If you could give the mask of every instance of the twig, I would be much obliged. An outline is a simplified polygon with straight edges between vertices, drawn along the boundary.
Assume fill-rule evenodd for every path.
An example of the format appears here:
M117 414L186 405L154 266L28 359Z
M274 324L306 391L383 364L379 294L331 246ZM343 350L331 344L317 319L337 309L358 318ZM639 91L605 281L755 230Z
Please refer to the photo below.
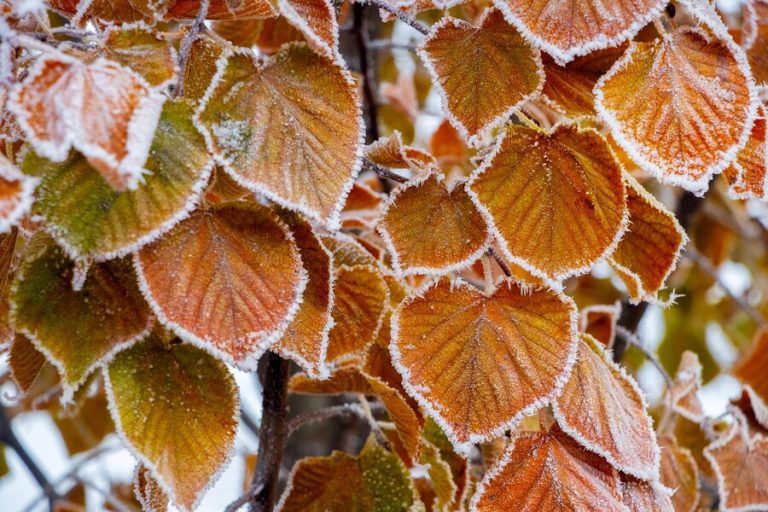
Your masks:
M366 0L368 4L373 5L392 14L404 23L410 26L422 34L427 36L429 33L429 28L420 22L416 20L396 7L389 4L384 0Z
M382 166L381 166L366 158L363 158L363 167L365 170L369 170L377 174L381 178L389 179L396 182L401 183L406 183L408 180L408 178L402 176Z
M260 427L254 420L242 407L240 411L242 423L258 438L259 434Z
M179 56L179 80L174 90L174 96L181 96L184 91L184 81L186 66L188 62L192 46L200 33L205 30L205 20L207 16L210 4L210 0L201 0L197 15L189 31L182 41Z
M278 480L287 437L287 388L289 377L290 362L271 352L266 357L266 366L264 375L262 417L259 437L260 439L256 470L254 474L251 487L253 491L249 500L252 512L264 512L272 510L276 500Z
M718 275L717 270L711 262L707 258L697 251L693 244L689 244L685 251L684 255L696 263L707 275L713 279L729 298L735 302L740 308L750 316L757 325L761 327L766 324L765 317L743 298L732 293L728 287L722 283Z
M616 325L616 333L623 338L626 342L628 344L635 347L642 352L644 356L659 372L663 378L668 389L672 387L673 383L672 379L668 373L661 364L657 358L645 345L642 341L637 338L634 334L624 327L620 325Z
M252 487L238 498L234 501L229 504L224 510L224 512L235 512L250 501L257 494L261 491L262 487L261 486L257 488Z
M375 50L400 50L415 51L417 47L415 44L405 43L399 43L393 42L389 40L374 40L369 42L368 47Z
M382 446L389 447L389 442L378 423L374 417L368 400L363 393L358 394L358 399L365 418L375 436L378 443Z
M354 415L366 420L365 412L359 404L351 403L328 407L321 409L309 411L296 416L289 421L287 429L289 437L305 425L338 416Z
M379 138L378 123L378 115L375 80L375 65L368 49L370 43L368 33L368 25L365 10L366 6L363 4L355 4L353 8L353 19L352 32L358 52L359 60L360 72L363 78L363 93L365 101L366 111L366 137L370 143Z
M505 275L507 277L511 277L512 275L511 271L509 267L503 259L498 254L493 247L488 247L487 254L492 258L493 258L496 263Z
M7 414L5 407L0 403L0 441L13 450L21 460L40 487L48 500L50 511L54 510L55 504L60 497L45 475L26 450L14 433L10 419Z

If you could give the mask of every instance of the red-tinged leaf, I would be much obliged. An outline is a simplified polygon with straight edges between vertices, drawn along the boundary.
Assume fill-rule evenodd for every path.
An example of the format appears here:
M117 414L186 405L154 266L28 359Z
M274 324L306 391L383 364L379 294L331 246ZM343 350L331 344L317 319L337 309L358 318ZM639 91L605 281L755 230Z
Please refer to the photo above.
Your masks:
M301 265L300 256L289 230L272 211L263 206L251 203L229 203L196 212L175 227L161 239L144 247L135 258L139 279L149 302L160 321L186 340L193 342L226 361L246 369L253 368L261 354L281 337L298 310L299 302L306 285L306 275Z
M768 83L768 3L764 0L756 0L743 4L745 9L744 18L745 41L743 42L752 72L757 83L764 86Z
M360 112L358 91L349 74L337 64L316 54L307 45L293 44L285 47L275 56L260 64L250 51L228 51L218 60L219 71L201 104L198 115L212 148L225 163L225 168L241 184L289 208L296 209L334 229L339 223L340 212L360 166L359 150L363 128Z
M711 464L717 478L718 488L720 496L720 510L727 512L762 510L768 508L768 451L768 438L762 435L750 436L745 418L737 416L726 432L704 449L704 455Z
M516 30L505 21L499 10L489 9L482 16L477 27L456 18L446 17L433 26L430 33L419 46L419 55L430 72L435 86L441 95L448 119L468 143L476 146L493 129L503 124L515 110L539 93L544 81L541 61L538 51L530 47Z
M597 261L610 254L625 230L626 216L625 190L620 166L602 136L594 130L581 128L570 124L562 124L547 132L509 124L497 146L470 178L468 190L500 238L502 249L508 258L536 276L557 281L575 274L587 272Z
M85 20L96 19L109 22L126 23L142 22L153 23L166 12L173 0L50 0L48 3L53 10L69 16L73 25L85 25Z
M217 71L217 62L228 46L202 34L201 33L192 44L183 78L183 95L197 105L203 97Z
M324 246L309 224L298 214L285 211L280 213L282 220L288 225L299 250L302 262L308 276L301 303L295 316L273 348L277 353L292 360L298 364L313 378L324 378L328 376L328 369L325 364L329 341L329 332L333 324L332 310L334 300L332 287L334 272L331 254Z
M666 208L629 175L625 175L627 186L627 203L629 214L629 226L625 234L611 255L609 261L627 287L631 303L638 303L643 300L652 301L658 300L658 293L663 287L667 277L675 268L680 252L687 242L688 238L673 213L669 212Z
M344 367L333 372L328 380L312 380L303 374L294 375L289 384L289 390L294 393L305 394L327 394L360 393L366 395L374 395L381 400L396 427L399 438L412 461L418 461L420 450L420 439L423 422L410 406L399 392L380 379L369 375L353 367Z
M732 161L747 139L757 105L749 71L745 63L729 44L691 27L682 27L653 42L632 42L626 52L600 80L595 88L596 108L601 118L609 127L614 138L637 164L663 181L700 193L705 190L712 175L721 171Z
M366 158L377 164L388 168L401 169L411 169L417 172L437 164L433 156L417 148L405 145L402 139L400 132L396 130L389 136L378 140L364 148L364 154Z
M27 393L38 377L46 361L45 357L23 334L16 334L10 348L8 360L8 366L10 371L10 375L13 381L22 395Z
M111 411L121 437L157 482L160 489L170 497L179 509L187 511L195 509L202 495L218 477L228 462L233 449L238 420L239 409L236 385L225 364L192 345L173 343L166 347L154 334L149 338L116 355L105 371Z
M264 18L273 18L278 16L278 12L269 0L243 0L240 2L234 2L226 0L211 0L206 18L210 20L216 20ZM199 11L201 0L178 0L168 9L167 17L173 19L194 19ZM230 8L230 4L239 4L239 7L234 8Z
M490 440L515 427L525 415L535 411L559 393L572 367L576 349L576 310L571 300L565 296L546 289L525 292L513 281L500 282L493 292L483 293L466 283L443 278L402 303L393 316L391 351L394 365L402 375L405 388L444 429L459 452L466 453L474 443Z
M0 153L0 233L7 233L20 222L30 209L34 200L33 196L38 180L23 174L8 160Z
M448 120L443 120L431 137L429 145L430 153L435 157L440 164L461 164L467 159L467 147L459 134Z
M142 24L135 24L110 29L105 36L102 54L107 58L131 69L143 77L152 86L159 87L170 84L175 78L176 72L176 56L175 52L167 40L160 36L157 32Z
M339 269L344 266L351 267L362 265L363 266L367 265L376 266L376 261L366 249L355 239L341 232L322 237L322 241L326 248L332 253L334 266L335 268Z
M768 144L766 128L766 115L765 108L761 106L744 148L740 151L732 164L722 172L729 184L729 196L733 199L747 199L752 198L760 200L768 199L768 188L766 183L768 170Z
M585 55L593 51L614 46L632 37L644 26L659 15L667 3L662 0L639 0L635 1L621 0L610 4L602 3L596 0L579 0L574 2L564 3L557 0L495 0L494 4L504 13L507 20L518 28L527 39L562 63L566 63L577 56Z
M474 496L471 509L478 512L494 512L508 510L524 512L534 512L548 510L564 510L579 511L592 510L625 512L618 475L614 469L599 457L585 450L561 432L555 431L517 434L500 460L485 476Z
M469 266L484 253L490 242L490 235L483 219L465 190L463 180L449 185L441 172L430 172L417 177L395 190L385 206L379 221L378 229L390 252L394 269L399 275L420 274L432 274L441 275Z
M15 329L10 320L10 305L9 301L10 291L10 285L12 281L17 261L16 250L18 235L18 228L13 228L8 234L0 234L0 351L8 347L14 339L15 335Z
M380 211L384 198L381 194L373 190L364 183L356 180L347 198L344 208L341 213L341 218L342 228L349 229L362 229L366 230L374 228L380 215Z
M689 449L679 446L674 438L669 436L661 436L659 440L661 447L661 463L660 470L661 483L676 492L672 495L672 503L676 512L694 512L699 502L699 476L698 467Z
M394 454L375 444L371 437L357 457L341 452L335 451L328 457L308 457L300 460L293 468L283 495L276 509L279 512L327 512L331 511L408 512L414 504L416 492L407 470L401 461Z
M621 485L624 503L630 512L675 512L670 497L672 490L665 488L657 483L644 481L628 476L622 475L622 480Z
M85 158L73 151L63 163L55 163L29 150L22 164L23 171L40 179L32 212L43 221L46 228L72 258L90 258L101 260L123 256L140 248L169 230L189 213L198 201L213 166L202 137L195 129L191 119L191 107L184 100L166 101L151 147L151 155L145 166L151 173L135 191L116 192L102 176Z
M671 404L674 411L692 421L697 423L702 421L705 416L702 404L697 394L700 390L702 385L702 366L696 353L688 350L686 350L682 355L672 386L669 390Z
M574 367L561 393L553 403L554 415L561 428L588 450L600 455L619 470L644 480L658 479L659 465L659 450L651 419L646 411L647 405L642 392L634 380L613 362L609 354L594 338L582 334Z
M290 42L304 41L303 34L291 25L283 15L277 18L266 19L230 20L218 21L213 24L213 30L225 39L236 45L246 47L257 46L261 52L267 55L272 55L278 52L283 45Z
M591 336L601 343L605 348L611 348L615 339L616 327L621 307L619 302L613 305L595 305L584 308L580 311L580 331Z
M107 59L101 58L86 64L64 54L51 52L39 57L27 76L13 91L9 105L36 152L56 162L67 160L71 147L81 152L115 190L135 189L142 181L149 152L165 96L151 88L144 79L133 71Z
M64 392L63 401L69 401L73 393L92 371L109 359L114 352L131 344L145 336L152 323L151 315L140 293L129 260L123 259L94 264L88 269L81 289L73 289L73 282L82 271L50 239L39 237L30 242L12 287L11 296L12 320L18 331L26 335L59 371Z
M736 364L732 372L742 383L751 401L756 416L761 425L768 429L768 370L768 330L764 329L757 334L751 350Z
M331 0L278 0L278 5L281 15L285 17L287 21L302 33L309 44L314 50L330 59L343 62L338 51L339 35L339 28L336 17L336 10Z
M168 497L151 473L152 472L139 462L134 472L134 482L133 484L135 497L141 505L143 510L150 512L166 512L168 507Z
M563 112L571 118L596 115L593 90L600 77L607 72L614 63L625 51L626 45L599 50L577 58L565 66L558 65L551 57L544 55L542 60L546 77L542 94L555 109Z

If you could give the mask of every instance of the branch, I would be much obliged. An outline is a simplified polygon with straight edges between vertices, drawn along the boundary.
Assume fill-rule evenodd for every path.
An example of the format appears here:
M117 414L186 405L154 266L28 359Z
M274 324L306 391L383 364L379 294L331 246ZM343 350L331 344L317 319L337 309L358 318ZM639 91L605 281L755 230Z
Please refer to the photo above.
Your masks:
M645 345L637 336L621 325L616 325L616 334L623 338L627 344L635 347L641 351L645 357L659 372L663 378L666 384L668 389L671 389L673 382L671 377L661 364L657 358Z
M260 428L258 424L254 420L245 410L241 408L240 411L242 423L254 434L259 438L259 432Z
M361 405L353 403L347 403L316 410L308 411L296 416L289 421L287 428L289 436L293 435L299 429L308 424L339 416L344 416L353 415L366 420L366 416Z
M401 183L406 183L409 179L398 174L382 166L381 166L366 158L363 158L362 162L362 166L364 170L369 170L377 174L380 178L389 179L396 182Z
M703 271L714 280L727 296L731 299L745 312L750 316L757 325L761 327L766 324L765 317L742 297L734 294L721 281L718 275L717 270L711 262L707 258L697 251L693 244L689 244L684 254L688 258L695 262L699 267Z
M267 354L264 378L262 409L262 417L259 437L260 441L256 468L252 482L250 498L251 512L264 512L273 510L275 504L281 465L288 433L286 417L287 413L287 388L289 377L290 362L271 352Z
M197 15L189 31L182 41L179 56L179 80L174 91L174 96L181 96L184 91L184 80L186 68L189 58L192 46L201 31L205 31L205 20L207 16L210 4L210 0L201 0Z
M507 278L513 276L509 267L503 259L498 254L493 247L488 247L487 254L492 258L493 258L496 263L500 268Z
M399 43L393 42L389 40L383 39L375 40L369 42L368 47L375 50L400 50L415 51L417 47L415 44L403 43Z
M418 21L399 9L387 3L386 0L366 0L366 2L392 14L404 23L410 26L425 36L429 34L429 28L425 25Z
M375 67L372 57L368 51L369 40L368 33L368 25L366 19L365 10L366 6L362 4L355 4L353 8L353 19L352 32L358 52L359 60L360 72L363 78L363 93L365 102L367 118L366 123L366 135L369 143L379 138L378 125L378 114L375 81Z

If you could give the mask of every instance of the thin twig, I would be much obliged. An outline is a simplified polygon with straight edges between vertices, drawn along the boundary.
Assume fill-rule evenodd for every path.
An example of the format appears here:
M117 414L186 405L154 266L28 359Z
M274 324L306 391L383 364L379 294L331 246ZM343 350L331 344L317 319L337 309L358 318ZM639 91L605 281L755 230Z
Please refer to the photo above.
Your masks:
M493 258L496 263L505 275L507 277L511 277L512 275L511 271L509 267L506 263L496 251L493 247L489 247L487 251L488 255Z
M288 435L289 437L302 427L308 424L317 422L334 417L352 415L356 416L362 419L366 419L365 413L360 405L355 403L347 403L316 410L308 411L298 415L291 419L288 423Z
M389 442L381 427L374 417L368 400L364 394L358 393L358 399L363 411L364 417L367 421L378 443L382 446L389 447Z
M415 44L407 43L399 43L388 40L376 40L370 41L368 45L370 49L379 50L400 50L415 51L417 47Z
M250 501L257 494L261 491L262 487L256 488L252 487L237 499L229 504L224 510L224 512L235 512Z
M689 244L684 254L688 258L695 262L699 267L703 271L714 280L727 296L736 303L738 307L748 314L758 326L763 327L766 323L765 317L742 297L734 294L726 285L722 283L718 275L717 270L711 262L707 258L697 251L693 244Z
M199 34L205 30L205 20L207 16L210 4L210 0L201 0L197 15L189 31L182 41L179 56L179 80L174 90L174 96L181 96L184 91L184 81L186 66L188 62L192 46Z
M362 162L363 166L363 169L372 171L382 178L389 179L396 182L401 183L406 183L408 180L408 178L402 176L382 166L381 166L366 158L363 158Z
M254 420L242 407L240 411L242 423L258 438L259 434L260 427Z
M427 36L429 33L429 28L425 25L410 16L396 7L389 4L384 0L365 0L368 4L373 5L392 14L404 23L410 26L422 34Z
M672 379L668 373L661 364L658 359L645 345L637 336L621 325L616 325L616 333L620 336L630 345L635 347L642 352L647 361L648 361L656 368L663 378L668 389L672 387L673 383Z

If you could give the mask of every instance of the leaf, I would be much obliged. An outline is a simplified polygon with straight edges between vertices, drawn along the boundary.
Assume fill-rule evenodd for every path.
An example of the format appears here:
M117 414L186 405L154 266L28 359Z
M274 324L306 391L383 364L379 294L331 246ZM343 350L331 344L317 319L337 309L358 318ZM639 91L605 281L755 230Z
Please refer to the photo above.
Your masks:
M508 510L527 512L550 510L578 510L627 511L621 502L622 497L617 472L599 457L586 451L561 432L555 431L518 434L502 457L488 473L480 484L472 501L471 509L478 512Z
M170 84L175 78L176 72L176 54L168 42L147 26L140 23L132 25L124 25L119 28L112 28L107 31L104 41L103 55L108 59L131 69L140 75L152 86L159 87Z
M197 348L186 344L173 343L166 348L155 334L145 340L117 354L105 371L111 412L123 440L158 483L161 490L170 496L176 506L182 510L194 510L203 494L218 477L230 459L238 423L239 408L236 384L225 364Z
M614 63L626 50L627 44L616 47L598 50L576 58L565 66L558 65L552 58L545 54L542 58L546 78L541 94L558 110L562 110L567 116L574 118L585 116L595 116L594 99L593 90L600 77L607 72Z
M73 279L79 270L60 248L44 237L39 237L30 242L11 289L11 314L16 329L27 337L60 372L63 390L63 402L69 401L74 391L97 366L110 359L112 354L146 335L152 323L151 315L140 293L129 261L122 259L91 265L80 291L73 289Z
M427 470L434 497L431 510L435 512L446 512L450 511L455 499L458 488L454 482L450 466L442 459L439 449L431 443L426 440L422 441L421 457L420 462L424 465L429 465Z
M209 20L217 20L265 18L273 18L278 16L278 12L269 0L243 0L240 2L233 2L230 0L211 0L206 18ZM167 17L173 19L195 19L200 8L201 0L176 0L169 10ZM238 8L230 8L230 4L239 4Z
M593 305L581 309L579 319L579 328L580 332L590 335L607 348L611 348L615 338L616 325L621 312L620 302L613 305Z
M134 472L134 493L136 498L142 506L142 509L151 512L167 512L168 498L164 491L152 475L150 470L142 464L138 463Z
M83 20L92 19L97 19L109 22L132 23L137 22L154 23L158 17L162 17L173 0L49 0L48 4L55 10L72 16L71 23L76 26L84 24Z
M298 364L313 378L326 378L329 374L326 364L326 358L329 341L329 333L333 324L332 310L334 301L333 288L333 267L331 254L324 246L307 221L297 214L285 211L281 215L281 219L288 225L299 250L303 266L307 273L308 279L298 310L283 334L274 345L273 350L282 356L289 358Z
M333 372L327 380L314 380L303 374L297 374L292 377L289 383L289 390L294 393L305 394L328 394L359 393L365 395L373 395L380 399L386 408L391 420L396 426L398 435L405 449L412 461L418 461L420 450L420 438L423 422L410 406L399 392L377 377L371 376L353 367L343 367Z
M755 120L744 148L738 154L736 159L722 172L729 184L728 196L733 199L747 199L752 198L760 200L768 199L768 189L766 189L766 175L768 171L768 143L766 129L766 115L765 108L761 106L758 111L758 116Z
M45 357L23 334L16 334L10 347L8 359L8 364L10 376L21 394L26 394L37 379L46 361Z
M184 100L178 100L165 103L151 147L151 153L146 166L151 173L135 191L116 192L86 159L74 152L61 163L55 163L29 150L22 164L22 171L41 179L32 213L41 218L50 232L71 257L85 257L100 260L123 256L142 247L169 230L189 213L198 201L212 168L212 161L205 148L204 142L191 121L191 108Z
M659 450L651 419L646 411L647 405L642 392L635 381L613 362L609 355L599 343L588 335L582 334L574 367L560 394L553 403L554 414L560 427L586 449L601 456L619 470L643 480L652 480L658 477L659 467Z
M9 233L14 226L19 224L22 219L29 211L34 199L34 192L39 180L23 175L10 161L0 154L0 233Z
M101 391L92 396L87 396L87 382L78 391L79 401L75 403L75 413L67 409L60 409L57 413L52 411L52 417L70 456L76 455L93 449L99 446L107 435L115 432L115 425L110 415L106 396Z
M506 22L500 11L488 8L479 19L479 27L465 21L447 16L433 26L429 34L419 46L418 53L431 75L433 84L441 96L444 109L450 122L468 143L475 146L493 129L502 125L514 111L540 92L544 78L539 52L528 45L517 31Z
M699 193L706 189L712 175L723 170L734 158L747 139L757 105L749 72L745 65L726 43L693 28L682 27L651 43L632 42L627 51L599 81L595 88L596 108L601 118L609 127L614 138L637 164L663 181Z
M471 177L467 185L470 194L496 234L505 255L513 262L536 276L558 281L574 274L586 272L599 260L611 252L625 230L626 218L625 193L620 167L602 136L594 130L581 128L570 124L561 124L547 132L509 124L493 151Z
M340 212L360 166L359 151L363 130L357 89L348 73L333 62L312 52L305 44L290 44L262 64L257 63L249 51L231 50L224 53L218 63L218 72L204 98L197 114L212 149L224 163L224 167L241 185L263 194L286 207L298 210L314 220L321 221L331 228L338 227Z
M661 446L661 457L660 476L662 484L676 492L671 497L675 512L694 512L699 502L699 475L696 463L689 449L677 445L675 438L668 436L662 436L658 439Z
M768 80L768 4L764 0L757 0L744 5L744 27L745 31L752 23L751 34L744 34L746 40L748 35L750 40L745 42L746 48L746 52L753 75L758 85L765 86Z
M700 390L702 385L702 366L696 353L688 350L686 350L682 355L680 363L674 378L673 384L669 391L672 407L675 412L682 415L693 422L700 422L704 420L705 416L702 404L697 394Z
M768 507L768 488L765 484L768 479L768 439L760 434L750 438L745 419L737 417L726 432L704 449L704 455L711 464L716 475L720 499L720 509L724 512L754 510L762 510Z
M629 175L624 175L627 186L627 205L629 213L629 227L611 255L609 261L616 272L627 287L631 302L635 304L644 301L658 301L658 293L675 267L681 251L689 240L675 216Z
M438 172L429 172L413 179L393 192L383 210L378 225L378 229L390 252L394 269L399 275L422 274L440 275L469 266L484 253L490 242L490 237L483 218L477 210L465 189L463 180L447 185L445 176Z
M338 270L344 266L350 267L367 265L376 266L376 261L357 240L341 232L337 232L332 235L323 236L322 241L326 248L332 253L334 266Z
M364 148L364 156L368 159L377 164L388 168L399 169L411 169L416 172L435 165L436 161L432 155L412 146L407 146L403 141L401 133L396 130L387 137L383 137Z
M272 211L263 206L251 203L228 203L205 210L199 210L177 225L161 239L144 247L134 259L141 285L147 299L161 322L182 338L208 350L221 359L244 369L253 368L261 354L281 337L296 314L307 280L298 251L289 230Z
M487 441L515 427L525 415L535 411L559 393L573 364L576 347L576 312L574 304L564 295L545 289L525 292L512 281L501 281L493 292L483 293L466 283L443 278L403 302L393 315L391 352L394 365L402 375L405 388L446 431L457 452L466 454L473 443Z
M347 197L344 207L341 213L342 228L347 229L359 229L368 230L374 228L379 217L383 198L382 194L373 190L363 182L356 181Z
M675 512L670 498L671 490L665 488L659 484L654 482L648 482L631 477L622 475L622 480L621 485L623 496L623 500L630 512Z
M380 329L389 300L387 286L378 270L371 265L357 265L350 267L345 265L336 270L333 290L334 298L332 313L334 324L330 331L327 358L328 362L343 360L358 355L362 356L366 349L375 339Z
M214 31L225 39L236 45L246 47L257 46L263 54L272 55L278 52L284 43L304 40L302 34L289 23L283 15L276 18L266 19L230 20L218 21L213 24Z
M311 47L318 53L332 60L342 63L344 62L338 50L339 38L339 28L336 17L336 10L330 0L278 0L278 5L281 15L292 25L302 33Z
M460 135L448 120L443 120L430 138L429 147L430 153L437 159L440 164L461 164L466 160L467 154L467 148Z
M166 96L150 88L144 79L133 71L107 59L101 58L87 64L57 52L49 52L39 57L24 80L14 88L8 105L36 152L52 161L61 162L66 160L72 147L82 153L116 191L137 189L147 172L144 168L164 101Z
M192 44L183 78L183 89L184 97L190 100L196 105L202 100L217 71L217 61L225 51L227 46L201 33Z
M9 346L12 342L15 336L15 329L10 320L10 305L9 301L10 291L10 285L12 281L17 261L16 253L16 249L18 237L18 228L13 228L8 234L0 234L0 350Z
M768 373L766 369L768 365L768 330L761 330L756 336L752 347L748 352L736 365L732 370L732 374L741 381L753 405L758 420L764 427L768 428L768 395Z
M280 512L321 512L342 510L352 512L405 512L410 510L415 498L415 491L405 466L395 455L376 445L371 437L357 457L336 450L328 457L309 457L299 460L294 467L289 478L284 493L276 510Z

